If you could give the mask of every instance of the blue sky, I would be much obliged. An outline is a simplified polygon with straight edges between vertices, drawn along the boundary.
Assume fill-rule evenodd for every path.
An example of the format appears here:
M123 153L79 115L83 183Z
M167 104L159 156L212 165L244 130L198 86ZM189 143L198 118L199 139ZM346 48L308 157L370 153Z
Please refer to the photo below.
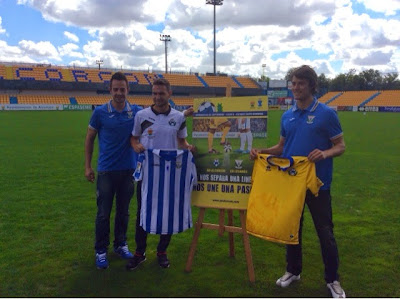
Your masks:
M122 1L78 0L61 1L51 0L0 0L0 63L11 62L50 63L58 65L74 65L95 67L97 58L104 60L104 67L155 70L164 70L165 64L164 44L159 38L159 34L171 34L171 40L168 44L168 54L169 70L186 72L193 71L203 73L213 71L213 7L200 0L130 0ZM383 73L400 72L400 0L375 1L371 0L306 0L302 1L282 0L252 0L242 1L226 0L223 6L217 7L217 71L232 74L259 77L263 72L261 65L266 64L264 73L274 79L283 78L289 68L303 64L309 64L316 68L317 72L332 76L354 69L360 71L371 68L379 70Z

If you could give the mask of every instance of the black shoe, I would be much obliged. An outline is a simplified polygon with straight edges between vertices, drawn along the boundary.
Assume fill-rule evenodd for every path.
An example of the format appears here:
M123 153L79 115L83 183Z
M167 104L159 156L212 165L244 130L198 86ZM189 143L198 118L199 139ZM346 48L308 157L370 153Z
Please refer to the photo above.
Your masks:
M170 263L167 257L167 254L165 253L157 253L158 262L160 267L163 268L168 268L170 267Z
M126 265L126 269L128 270L132 270L136 269L139 265L145 261L146 261L146 257L143 253L143 255L136 254L135 252L135 254L132 259L131 257Z

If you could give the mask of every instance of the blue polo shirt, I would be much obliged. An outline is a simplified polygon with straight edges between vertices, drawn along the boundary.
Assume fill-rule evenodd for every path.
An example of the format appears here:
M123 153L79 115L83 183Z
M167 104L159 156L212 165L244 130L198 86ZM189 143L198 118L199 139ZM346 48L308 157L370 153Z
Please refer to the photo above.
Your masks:
M121 112L117 111L111 104L111 99L109 102L103 105L96 107L92 115L89 123L89 127L98 131L99 143L98 171L109 171L135 169L136 165L137 154L133 150L130 144L130 138L134 123L134 118L137 112L142 109L139 105L130 105L127 100L123 111Z
M325 105L314 98L313 103L307 109L303 110L299 109L296 104L282 115L281 122L281 136L285 138L283 156L307 156L314 149L326 150L332 147L332 140L342 135L343 133L336 111ZM316 174L324 184L320 189L324 190L330 189L332 179L333 167L333 158L327 158L316 163Z

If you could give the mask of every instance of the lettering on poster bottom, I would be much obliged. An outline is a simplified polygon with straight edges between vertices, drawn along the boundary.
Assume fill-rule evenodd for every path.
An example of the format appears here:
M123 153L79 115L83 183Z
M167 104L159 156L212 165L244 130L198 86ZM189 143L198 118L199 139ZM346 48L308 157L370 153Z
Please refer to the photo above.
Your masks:
M201 181L206 181L221 182L225 182L244 183L251 183L251 176L230 175L226 175L208 174L200 174L199 177Z
M202 183L198 183L194 188L195 191L219 192L224 193L230 193L245 194L249 194L251 190L251 185L236 185L236 186L232 184L222 184Z
M244 183L251 183L251 176L240 176L230 175L229 177L229 181L231 182Z

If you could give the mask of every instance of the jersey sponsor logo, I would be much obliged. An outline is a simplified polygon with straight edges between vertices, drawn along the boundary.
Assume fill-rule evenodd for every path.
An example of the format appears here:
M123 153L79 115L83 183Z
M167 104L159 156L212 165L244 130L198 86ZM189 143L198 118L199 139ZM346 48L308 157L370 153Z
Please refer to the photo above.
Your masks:
M314 118L315 120L315 115L308 115L307 124L313 124Z

